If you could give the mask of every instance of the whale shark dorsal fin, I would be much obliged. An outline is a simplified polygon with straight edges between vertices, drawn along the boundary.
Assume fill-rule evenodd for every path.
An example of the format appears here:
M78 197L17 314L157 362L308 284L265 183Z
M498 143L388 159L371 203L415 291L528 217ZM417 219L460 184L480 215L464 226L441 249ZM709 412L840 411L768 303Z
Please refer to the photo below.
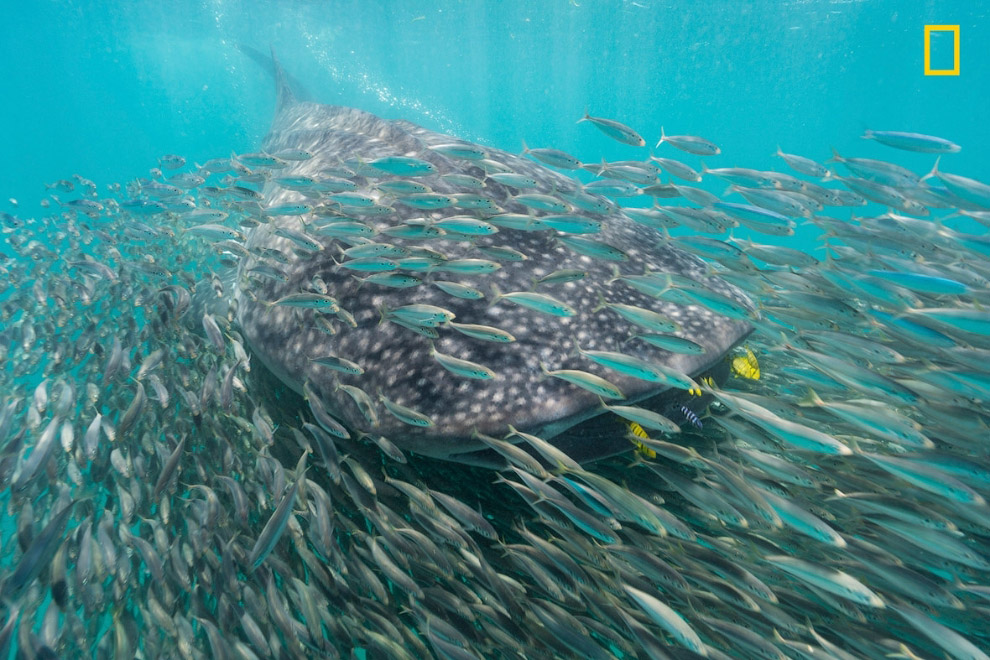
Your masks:
M273 45L271 48L271 57L276 86L276 113L280 112L287 107L294 105L298 102L285 72L281 66L277 57Z
M308 101L312 99L305 87L301 85L297 79L282 68L272 47L270 57L262 52L244 43L238 43L237 48L246 56L257 64L263 70L275 78L277 98L276 103L276 112L302 101Z

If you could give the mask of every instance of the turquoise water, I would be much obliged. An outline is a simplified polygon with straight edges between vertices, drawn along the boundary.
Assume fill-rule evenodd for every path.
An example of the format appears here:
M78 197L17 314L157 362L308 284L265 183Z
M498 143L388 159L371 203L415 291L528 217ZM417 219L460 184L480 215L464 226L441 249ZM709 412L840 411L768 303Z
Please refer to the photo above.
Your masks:
M101 184L142 176L164 153L179 153L191 161L256 149L270 122L273 96L269 78L235 48L241 42L264 51L273 44L292 73L322 102L349 105L513 151L529 146L555 146L590 160L638 157L639 151L614 143L587 124L575 124L585 110L634 126L653 147L663 125L668 132L708 136L723 148L717 165L783 169L780 161L770 157L776 148L824 160L834 148L866 157L882 157L882 147L858 139L864 130L906 130L945 136L968 148L952 157L953 171L977 178L984 173L990 130L983 111L990 89L990 59L982 46L990 37L986 5L978 2L605 2L554 2L269 2L246 8L239 2L62 2L6 3L0 61L5 100L0 110L0 189L31 209L43 192L39 183L80 174ZM957 77L923 76L923 25L960 24L961 74ZM931 158L908 154L905 166L930 169ZM947 39L934 38L935 60L951 49Z
M832 154L889 160L923 175L936 158L862 140L864 130L910 131L946 137L964 148L941 158L941 170L987 182L990 8L974 2L573 2L37 2L6 5L0 51L0 210L32 223L3 227L0 411L11 425L0 441L3 495L0 626L18 621L23 654L48 644L64 657L166 657L191 644L196 658L239 644L240 655L395 657L510 657L514 645L523 657L663 657L689 648L743 658L760 656L778 633L804 644L837 645L855 657L883 657L905 642L918 654L981 658L953 634L984 647L989 562L987 426L990 277L985 225L933 207L922 221L874 222L883 205L827 209L822 216L854 221L834 226L832 261L806 266L707 262L764 308L755 333L721 364L727 391L696 405L693 388L668 409L684 431L659 444L594 464L594 478L547 479L565 504L527 503L525 487L495 483L495 472L394 452L390 445L339 440L344 472L302 429L315 410L254 362L250 375L233 347L239 331L218 312L221 348L168 315L187 290L223 289L211 229L194 236L181 212L129 218L112 206L100 214L54 213L54 200L80 196L44 186L79 175L97 183L101 201L149 193L150 185L110 196L105 187L145 178L167 153L194 163L258 151L272 121L275 96L271 76L241 48L275 49L286 70L314 101L349 106L518 154L523 146L561 148L587 163L666 156L697 167L741 167L790 172L775 149L824 161ZM960 26L960 76L925 76L924 25ZM801 218L794 238L735 229L732 236L800 248L822 258L821 228ZM30 580L23 577L47 523L74 497L76 510ZM646 149L622 145L579 119L587 112L626 123L645 137ZM226 227L248 233L252 209L203 185L195 203L232 211ZM703 136L720 145L721 155L701 157L654 144L665 133ZM441 490L468 506L457 514L424 495L432 510L387 479ZM48 428L59 429L52 458L19 483ZM835 573L815 576L783 555L852 575L854 594L842 593ZM934 67L952 65L952 38L939 32L930 41ZM102 384L116 338L123 342L123 365ZM305 488L297 470L298 445L312 449ZM69 603L56 606L60 566L67 566ZM112 277L80 266L83 253L113 267ZM671 563L674 578L633 554L636 550ZM828 404L845 404L846 418L816 408L811 390ZM700 187L724 197L728 183L707 175ZM649 590L676 611L670 617L639 596ZM180 476L155 484L176 450ZM800 648L777 640L776 652L800 658ZM843 499L861 489L885 500ZM276 615L280 603L291 614L288 631ZM248 491L242 520L235 484ZM990 208L981 192L967 210ZM624 440L626 425L600 432ZM407 526L421 536L405 538L392 527ZM621 203L649 207L645 194ZM126 416L147 391L136 419ZM726 571L725 560L754 574ZM53 401L39 404L38 384Z

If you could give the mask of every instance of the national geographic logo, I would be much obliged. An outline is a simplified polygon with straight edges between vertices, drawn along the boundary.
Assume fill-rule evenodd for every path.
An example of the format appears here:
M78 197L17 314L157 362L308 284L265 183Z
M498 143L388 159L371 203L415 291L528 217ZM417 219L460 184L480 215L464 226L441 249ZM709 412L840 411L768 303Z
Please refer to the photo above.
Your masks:
M926 76L958 76L960 69L960 32L959 25L925 25L924 30L924 72ZM946 69L932 69L931 64L931 41L933 32L951 32L953 36L953 53L952 68Z

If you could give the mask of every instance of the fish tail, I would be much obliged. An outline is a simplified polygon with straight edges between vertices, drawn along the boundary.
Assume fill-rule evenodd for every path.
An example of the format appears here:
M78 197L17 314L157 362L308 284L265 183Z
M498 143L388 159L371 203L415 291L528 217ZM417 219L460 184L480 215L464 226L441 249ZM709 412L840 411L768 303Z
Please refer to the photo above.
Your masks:
M489 307L493 306L500 300L504 297L504 295L495 283L491 284L492 299L488 306Z
M665 135L663 126L661 126L661 136L659 140L654 148L658 148L666 139L666 135Z
M936 159L931 171L920 179L921 183L931 178L936 177L940 174L938 167L940 161L941 155L939 155Z
M593 314L598 312L607 307L608 303L604 297L601 291L596 291L597 295L599 299L599 305L592 309Z
M505 483L509 483L509 480L504 477L501 472L497 472L495 480L491 483L496 484Z
M580 346L578 336L575 334L571 336L574 345L574 349L571 353L571 356L576 357L581 356L583 352Z
M604 281L606 285L610 285L623 277L620 270L617 265L612 265L612 277Z
M607 168L607 161L603 158L601 164L593 163L585 163L581 165L581 168L596 175L597 176L601 177Z
M808 388L808 394L797 401L798 405L805 407L819 407L824 405L825 403L820 397L812 388Z
M380 315L379 326L384 324L390 311L387 306L387 304L383 302L378 308L378 310Z

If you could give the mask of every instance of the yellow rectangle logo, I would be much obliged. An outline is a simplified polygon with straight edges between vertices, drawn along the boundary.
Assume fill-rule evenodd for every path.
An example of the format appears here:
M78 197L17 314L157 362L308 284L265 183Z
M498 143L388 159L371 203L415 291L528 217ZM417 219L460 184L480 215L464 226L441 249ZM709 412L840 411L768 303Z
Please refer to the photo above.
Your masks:
M924 72L926 76L958 76L960 69L960 32L959 25L924 25ZM931 67L931 32L952 32L954 43L954 56L952 69L939 69L933 70Z

